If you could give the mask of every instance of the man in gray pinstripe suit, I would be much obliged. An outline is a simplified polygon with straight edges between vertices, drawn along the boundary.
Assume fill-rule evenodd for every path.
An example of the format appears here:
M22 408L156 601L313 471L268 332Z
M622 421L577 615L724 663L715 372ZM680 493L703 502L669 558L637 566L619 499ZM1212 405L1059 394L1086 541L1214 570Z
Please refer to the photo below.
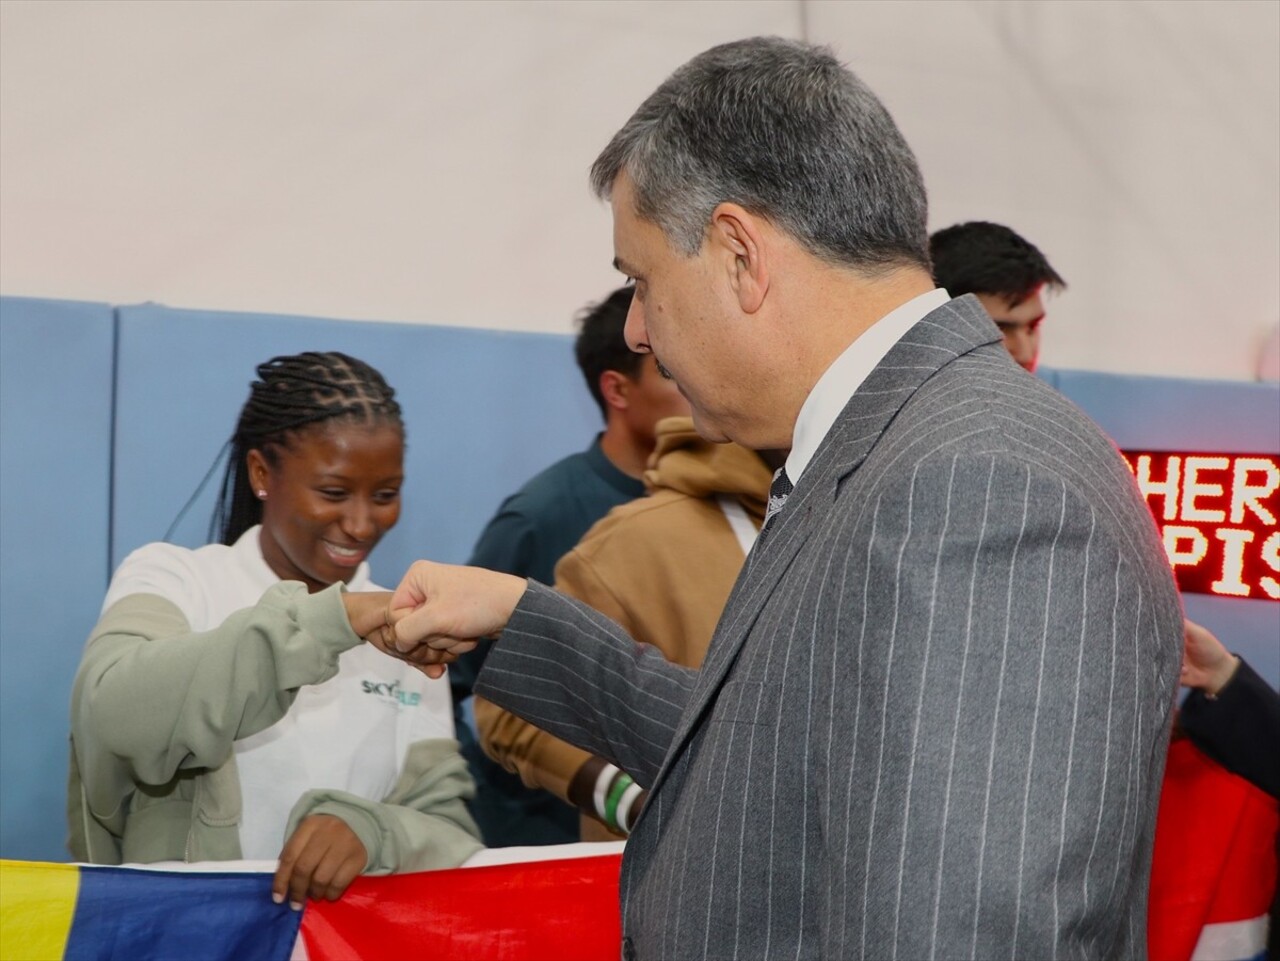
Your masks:
M785 474L794 487L750 554L699 672L671 665L593 612L537 583L419 561L398 588L380 645L436 670L478 636L501 633L476 689L488 699L627 770L651 795L625 851L621 891L626 958L1124 958L1145 956L1145 903L1153 829L1181 647L1181 606L1149 514L1116 450L1086 417L1011 361L991 320L972 296L953 301L930 282L924 189L912 154L877 98L825 51L790 41L757 38L713 48L682 67L643 103L594 164L593 186L613 204L616 265L637 284L626 335L634 349L653 352L690 401L700 433L757 449L792 448Z

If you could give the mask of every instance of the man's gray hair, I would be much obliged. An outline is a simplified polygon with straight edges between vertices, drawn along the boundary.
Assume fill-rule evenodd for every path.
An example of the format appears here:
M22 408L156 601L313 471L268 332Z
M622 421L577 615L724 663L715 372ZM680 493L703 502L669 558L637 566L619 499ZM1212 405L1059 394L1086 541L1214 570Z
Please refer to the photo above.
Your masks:
M678 69L638 108L592 165L591 185L598 196L607 200L617 176L625 171L633 184L637 215L659 226L675 248L691 256L701 248L715 206L730 201L769 220L827 262L876 272L905 264L929 268L926 194L915 158L886 110L873 93L826 48L775 37L758 37L712 47Z

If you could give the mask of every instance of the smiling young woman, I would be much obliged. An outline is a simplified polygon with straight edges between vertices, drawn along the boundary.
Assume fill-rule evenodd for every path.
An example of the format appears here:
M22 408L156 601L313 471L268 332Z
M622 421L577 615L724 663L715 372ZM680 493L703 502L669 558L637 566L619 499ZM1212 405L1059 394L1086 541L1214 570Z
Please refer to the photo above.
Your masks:
M358 874L456 866L481 846L464 802L474 789L456 745L447 679L434 680L360 642L383 619L389 597L370 581L366 557L399 518L405 432L394 392L374 368L341 353L303 353L262 363L228 445L230 451L208 546L193 550L156 542L131 553L113 577L99 622L85 650L73 693L69 844L74 858L95 863L256 859L280 859L274 892L296 903L306 896L336 898Z
M350 581L384 533L398 522L404 441L400 426L388 423L359 424L328 421L307 427L303 436L290 446L274 450L274 457L256 448L246 454L248 472L262 505L260 543L265 561L281 579L302 581L313 592L338 581Z

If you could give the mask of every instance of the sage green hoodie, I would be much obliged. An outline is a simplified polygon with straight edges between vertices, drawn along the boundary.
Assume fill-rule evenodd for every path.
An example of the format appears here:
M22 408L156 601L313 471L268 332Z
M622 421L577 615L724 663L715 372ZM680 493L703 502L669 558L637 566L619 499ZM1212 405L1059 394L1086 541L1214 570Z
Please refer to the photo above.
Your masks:
M242 802L233 744L274 724L287 713L300 686L321 683L337 674L339 654L363 642L351 629L342 604L340 583L313 595L297 582L282 582L270 588L257 605L235 613L212 631L193 633L179 608L155 594L128 594L105 611L88 642L73 686L71 758L68 794L69 848L75 860L102 864L240 859L239 829ZM338 790L307 790L293 807L284 838L310 813L340 817L357 835L369 854L365 874L455 867L483 846L465 803L475 789L454 739L429 739L411 745L400 778L386 798L372 801Z

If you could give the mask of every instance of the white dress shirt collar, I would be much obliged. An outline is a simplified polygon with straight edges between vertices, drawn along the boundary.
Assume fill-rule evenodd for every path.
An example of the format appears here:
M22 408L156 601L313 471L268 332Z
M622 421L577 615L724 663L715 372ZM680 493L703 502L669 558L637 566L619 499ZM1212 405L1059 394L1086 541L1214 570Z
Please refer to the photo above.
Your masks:
M803 404L794 429L792 448L785 465L787 475L793 485L797 483L814 454L849 400L876 366L905 333L926 315L951 299L945 288L936 288L901 305L875 323L845 349L822 375Z

